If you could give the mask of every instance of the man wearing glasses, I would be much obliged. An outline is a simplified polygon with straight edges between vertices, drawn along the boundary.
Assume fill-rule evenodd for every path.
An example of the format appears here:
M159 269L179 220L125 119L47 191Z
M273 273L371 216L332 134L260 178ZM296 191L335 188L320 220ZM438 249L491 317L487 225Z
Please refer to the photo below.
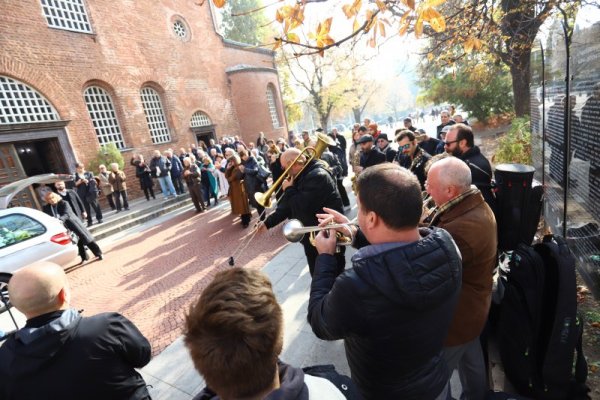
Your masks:
M462 160L469 166L472 176L472 182L481 192L487 204L494 210L495 201L495 197L492 191L492 173L491 164L481 152L478 146L474 146L474 137L471 127L463 124L457 124L452 126L446 135L444 144L446 152Z
M409 170L416 175L420 183L422 190L425 190L425 184L426 178L425 167L431 156L418 145L416 137L413 132L406 130L401 130L396 137L396 141L398 144L398 154L395 160L396 163Z

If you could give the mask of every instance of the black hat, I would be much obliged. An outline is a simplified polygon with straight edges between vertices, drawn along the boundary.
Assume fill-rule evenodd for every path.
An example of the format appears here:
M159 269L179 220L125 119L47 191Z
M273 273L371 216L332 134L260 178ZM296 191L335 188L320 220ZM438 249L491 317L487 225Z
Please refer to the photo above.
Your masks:
M359 144L370 142L373 142L373 138L371 135L367 134L359 138L356 143Z
M316 132L323 132L323 128L320 127L316 129Z
M380 133L377 138L377 140L384 139L385 141L389 142L389 141L388 137L386 133Z

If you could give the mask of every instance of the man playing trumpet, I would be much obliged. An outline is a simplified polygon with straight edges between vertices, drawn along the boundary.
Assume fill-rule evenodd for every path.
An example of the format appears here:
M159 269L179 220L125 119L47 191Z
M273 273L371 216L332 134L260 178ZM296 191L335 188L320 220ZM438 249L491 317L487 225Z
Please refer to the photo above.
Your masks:
M313 159L307 162L306 156L299 150L295 148L290 148L283 153L280 158L282 168L289 169L289 178L282 183L283 195L277 204L276 210L266 218L263 225L258 228L263 232L277 225L286 219L293 218L300 220L304 226L313 226L318 224L316 214L322 212L324 207L343 213L343 205L334 176L323 162ZM312 277L314 271L315 261L318 255L316 248L310 243L309 234L301 240ZM334 255L336 262L336 275L343 271L345 262L344 248Z
M445 230L437 228L418 228L422 207L420 184L415 176L407 170L391 163L384 163L365 169L357 178L358 229L355 243L364 245L352 258L352 268L337 276L337 266L333 256L337 238L332 229L328 234L322 230L316 237L316 247L318 252L308 307L308 320L316 336L325 340L344 339L346 354L353 379L365 399L447 399L449 373L442 356L442 349L459 295L462 269L460 255L452 238ZM338 212L326 208L326 214L317 215L324 226L332 220L339 224L349 224L348 218ZM397 205L402 203L402 212L398 212Z

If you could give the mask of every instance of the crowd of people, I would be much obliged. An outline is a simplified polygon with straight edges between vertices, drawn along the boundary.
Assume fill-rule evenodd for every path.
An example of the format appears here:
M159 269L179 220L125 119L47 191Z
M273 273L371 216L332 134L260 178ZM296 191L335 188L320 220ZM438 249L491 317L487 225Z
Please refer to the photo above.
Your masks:
M158 178L165 197L182 194L184 181L199 213L225 184L233 212L248 226L251 206L259 211L258 231L270 229L289 218L296 218L306 225L323 227L312 243L302 240L312 280L308 306L308 321L315 335L324 340L343 340L352 379L324 366L301 369L278 360L283 347L283 315L268 278L261 273L234 267L218 274L187 311L183 337L195 366L208 385L195 399L447 399L452 398L449 382L453 369L458 369L464 399L485 399L488 390L483 333L491 301L493 272L496 262L497 243L490 165L474 142L472 129L464 123L448 123L442 111L442 139L431 138L405 120L405 128L396 132L397 150L390 147L389 137L369 121L355 127L347 154L345 138L332 130L328 147L319 160L301 149L323 139L303 131L302 142L288 148L289 143L269 140L260 135L255 145L228 143L173 154L156 152L148 165L140 155L131 160L139 172ZM67 280L60 267L37 264L18 270L8 285L13 305L27 316L27 325L9 338L0 350L0 398L75 398L150 399L144 381L135 370L149 362L149 343L128 319L114 312L85 318L71 306ZM252 194L265 189L268 171L276 182L284 170L288 172L280 187L276 209L267 216ZM355 173L357 220L352 222L345 214L348 199L339 188L350 165ZM338 235L349 235L358 251L348 267L337 243ZM69 370L70 386L55 385L55 378ZM54 202L59 198L50 192L48 198L51 214L62 215ZM79 187L91 179L78 165ZM113 166L108 182L118 182ZM326 229L330 223L343 224L338 229ZM180 174L170 174L175 163ZM126 190L113 184L113 192ZM444 153L435 154L441 144ZM150 185L147 197L154 195Z

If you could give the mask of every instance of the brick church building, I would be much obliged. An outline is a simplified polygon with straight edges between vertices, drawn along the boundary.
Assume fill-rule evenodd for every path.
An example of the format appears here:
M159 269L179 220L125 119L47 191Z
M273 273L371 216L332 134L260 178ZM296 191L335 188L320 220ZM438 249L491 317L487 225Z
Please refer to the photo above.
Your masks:
M190 144L238 134L245 141L255 141L261 130L267 138L288 137L273 51L227 41L217 33L209 0L200 5L194 0L4 0L0 12L0 186L24 177L48 172L73 173L75 161L89 162L103 145L113 142L122 152L134 197L139 186L128 161L134 153L143 153L148 160L153 150L188 148ZM15 202L22 205L37 206L34 193L26 193Z

